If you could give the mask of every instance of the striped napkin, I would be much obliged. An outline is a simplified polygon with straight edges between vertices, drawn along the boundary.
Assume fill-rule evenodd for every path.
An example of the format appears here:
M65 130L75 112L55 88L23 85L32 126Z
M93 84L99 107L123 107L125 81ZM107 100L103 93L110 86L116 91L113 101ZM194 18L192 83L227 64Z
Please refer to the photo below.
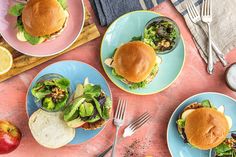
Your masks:
M236 0L212 0L213 4L213 20L211 26L212 35L212 39L221 51L225 54L226 54L236 47L236 13L235 8L236 4ZM182 14L193 36L195 42L200 54L207 63L208 49L207 51L208 40L206 36L202 30L199 26L194 24L189 18L186 8L185 4L187 0L171 0L176 9ZM202 5L202 0L192 0L199 11L200 14L201 3ZM213 59L214 63L219 60L217 58L213 53ZM206 28L206 24L202 23L201 24Z
M122 15L129 12L137 10L147 10L152 8L156 6L166 0L90 0L92 7L102 26L106 26L113 22L116 19Z

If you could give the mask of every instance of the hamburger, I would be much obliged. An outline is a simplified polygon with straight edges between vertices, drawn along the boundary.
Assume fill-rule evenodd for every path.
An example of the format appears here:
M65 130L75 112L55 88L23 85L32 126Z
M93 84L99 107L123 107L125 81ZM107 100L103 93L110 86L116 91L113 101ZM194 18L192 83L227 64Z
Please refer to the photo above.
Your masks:
M33 45L39 44L48 40L51 40L57 37L63 30L66 26L66 23L69 15L66 9L67 9L67 4L66 0L30 0L25 4L17 4L10 8L9 13L12 15L17 17L17 25L16 23L17 31L17 39L21 41L25 41L28 42Z
M86 130L93 130L101 127L109 120L111 112L112 107L112 103L111 98L104 93L99 85L96 85L89 83L88 79L85 79L85 83L83 84L78 84L72 100L71 101L64 111L64 120L69 127L74 128L82 128Z
M194 147L203 150L207 150L215 147L222 143L225 139L232 125L232 122L229 116L224 115L224 108L222 105L220 108L216 109L212 103L208 100L205 100L201 102L196 102L191 104L187 106L179 116L177 123L178 132L184 140L184 142L189 144Z
M117 77L116 78L120 80L124 83L128 85L130 89L135 89L144 87L154 79L158 72L159 66L161 59L157 56L156 55L155 50L150 46L141 41L132 41L122 45L122 46L116 49L113 58L108 58L105 60L105 64L110 67L112 68L112 74Z

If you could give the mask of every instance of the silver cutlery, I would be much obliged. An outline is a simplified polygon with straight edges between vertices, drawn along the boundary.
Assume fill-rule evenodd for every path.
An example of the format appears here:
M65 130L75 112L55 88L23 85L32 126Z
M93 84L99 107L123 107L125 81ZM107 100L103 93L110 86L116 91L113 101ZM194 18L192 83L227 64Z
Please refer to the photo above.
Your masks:
M209 53L208 56L208 65L207 69L209 74L212 74L214 69L213 60L212 52L211 41L211 29L210 25L212 21L212 0L203 0L201 12L202 21L206 23L208 27L208 45L209 43L208 48Z
M145 112L134 121L128 125L124 131L123 135L118 141L118 142L125 138L126 137L133 135L136 131L148 121L151 117L151 115L147 112ZM113 145L110 146L110 147L103 152L96 157L103 157L112 149Z
M124 99L119 99L117 108L114 119L114 124L116 127L116 132L114 142L113 144L112 155L110 156L115 157L115 152L116 148L117 140L119 129L124 123L125 113L127 105L127 101L123 100Z
M189 0L189 2L188 0L186 6L188 13L189 17L191 21L199 26L203 31L206 35L208 37L207 31L205 30L201 24L201 18L199 13L196 7L193 2ZM227 62L225 59L224 55L215 44L212 40L211 42L213 50L214 49L217 56L223 65L223 66L227 66L228 63Z

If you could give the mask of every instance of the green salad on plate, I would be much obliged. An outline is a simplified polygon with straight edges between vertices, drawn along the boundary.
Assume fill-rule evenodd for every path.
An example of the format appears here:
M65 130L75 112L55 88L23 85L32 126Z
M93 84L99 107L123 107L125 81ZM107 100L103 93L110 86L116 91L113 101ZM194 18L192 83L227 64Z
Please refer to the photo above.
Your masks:
M102 90L100 86L101 85L96 85L89 83L88 79L85 79L85 80L84 84L78 84L72 100L65 109L64 112L64 119L69 127L76 128L80 127L87 130L93 130L102 127L110 117L110 115L112 107L112 103L111 98L106 95Z
M32 95L34 96L35 102L38 106L39 107L47 111L59 111L63 109L66 105L68 100L69 100L70 81L66 78L62 77L58 78L56 78L44 80L41 80L36 83L31 90ZM50 76L48 75L44 75L44 77L46 76Z

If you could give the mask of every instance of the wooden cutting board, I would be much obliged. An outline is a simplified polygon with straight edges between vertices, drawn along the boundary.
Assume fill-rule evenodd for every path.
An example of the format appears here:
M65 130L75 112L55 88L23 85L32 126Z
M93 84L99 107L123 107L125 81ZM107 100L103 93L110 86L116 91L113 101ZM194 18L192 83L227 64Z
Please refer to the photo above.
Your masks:
M89 12L86 10L84 27L80 35L73 45L64 51L58 54L52 56L46 57L33 57L25 55L15 50L9 45L6 43L2 37L0 37L0 45L5 47L6 48L12 53L13 57L13 65L11 69L6 73L2 75L0 75L0 82L2 82L14 76L24 72L37 66L56 57L68 52L73 49L94 39L100 36L100 34L96 26L93 22L90 21L91 16Z

